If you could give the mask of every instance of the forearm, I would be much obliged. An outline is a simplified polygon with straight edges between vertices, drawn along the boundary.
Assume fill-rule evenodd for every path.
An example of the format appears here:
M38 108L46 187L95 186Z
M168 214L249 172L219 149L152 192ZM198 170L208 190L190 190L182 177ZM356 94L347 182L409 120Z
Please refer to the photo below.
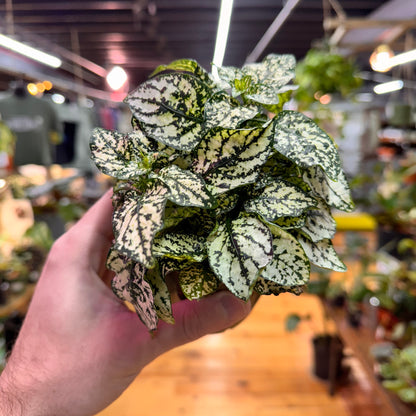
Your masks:
M23 410L24 406L15 387L5 372L0 376L0 416L23 416L24 414Z

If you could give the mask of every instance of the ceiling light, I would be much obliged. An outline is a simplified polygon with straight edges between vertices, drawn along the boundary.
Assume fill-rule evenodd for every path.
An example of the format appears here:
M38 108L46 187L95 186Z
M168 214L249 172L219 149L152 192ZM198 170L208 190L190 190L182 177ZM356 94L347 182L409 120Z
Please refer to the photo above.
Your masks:
M214 51L212 72L214 77L218 79L217 67L222 66L228 37L230 23L232 12L233 4L233 0L222 0L221 3L220 14L217 31L215 49Z
M395 80L393 81L387 82L380 84L376 85L373 89L375 93L379 94L383 94L396 91L402 89L404 85L403 81L401 80Z
M65 102L65 98L62 94L56 93L54 93L51 98L52 98L52 101L57 104L63 104Z
M4 35L0 34L0 45L8 49L30 58L46 65L56 68L60 67L62 65L62 61L58 58L54 56L49 54L17 41L11 38Z
M394 53L388 45L383 45L378 46L371 55L369 60L371 67L374 71L381 72L385 72L391 69L391 65L390 61L394 54Z
M389 61L389 63L391 67L408 63L412 61L416 60L416 49L414 49L397 55L392 57Z
M114 66L108 73L106 77L107 82L111 89L115 91L119 90L126 82L128 78L128 77L124 69L119 66Z

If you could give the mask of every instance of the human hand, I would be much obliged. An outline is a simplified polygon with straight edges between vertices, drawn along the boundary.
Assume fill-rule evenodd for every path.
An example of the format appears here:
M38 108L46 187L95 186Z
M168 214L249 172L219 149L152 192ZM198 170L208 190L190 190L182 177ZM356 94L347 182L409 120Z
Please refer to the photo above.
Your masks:
M93 415L114 401L136 377L144 366L161 354L177 346L194 340L206 334L221 331L244 319L251 309L251 303L242 301L224 290L199 301L184 300L172 305L176 323L172 325L161 322L156 333L152 335L133 312L118 300L109 287L113 274L105 268L105 261L112 238L111 214L112 210L111 193L107 192L86 214L83 218L56 242L52 248L37 286L25 320L9 360L0 379L0 415L47 416L73 416Z

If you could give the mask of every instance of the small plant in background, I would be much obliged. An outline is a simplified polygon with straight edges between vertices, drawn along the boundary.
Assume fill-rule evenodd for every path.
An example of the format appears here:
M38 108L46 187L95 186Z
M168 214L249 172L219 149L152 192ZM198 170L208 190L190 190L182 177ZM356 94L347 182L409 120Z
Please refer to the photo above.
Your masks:
M180 60L157 68L149 79L128 95L125 101L132 111L133 132L124 134L99 128L94 130L91 140L92 156L99 170L115 179L113 225L115 240L106 265L116 273L112 286L117 296L133 304L140 318L150 330L156 330L158 318L173 323L168 277L176 273L181 293L189 299L197 299L224 288L246 301L254 291L261 294L300 293L310 277L310 262L322 268L344 271L345 267L336 254L331 242L335 232L335 222L331 215L330 206L347 211L354 209L336 147L331 138L310 119L298 112L282 110L295 87L291 82L295 76L295 58L290 55L269 55L260 63L246 65L242 68L226 67L218 68L219 80L215 80L193 60Z
M394 349L391 356L386 363L381 364L380 368L381 374L384 379L383 384L384 387L396 393L402 401L416 405L416 345L412 344L402 349Z

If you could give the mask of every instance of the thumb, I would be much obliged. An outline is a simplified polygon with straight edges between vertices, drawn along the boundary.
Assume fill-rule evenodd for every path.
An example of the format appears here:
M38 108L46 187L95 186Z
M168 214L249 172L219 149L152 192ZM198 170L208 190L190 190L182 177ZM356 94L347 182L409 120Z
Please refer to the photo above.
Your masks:
M225 291L221 291L197 301L184 300L175 304L173 308L173 312L175 319L175 325L162 323L159 327L156 336L161 347L164 351L195 340L207 334L219 332L224 330L236 324L245 318L251 310L251 301L246 302L238 298L229 292Z

